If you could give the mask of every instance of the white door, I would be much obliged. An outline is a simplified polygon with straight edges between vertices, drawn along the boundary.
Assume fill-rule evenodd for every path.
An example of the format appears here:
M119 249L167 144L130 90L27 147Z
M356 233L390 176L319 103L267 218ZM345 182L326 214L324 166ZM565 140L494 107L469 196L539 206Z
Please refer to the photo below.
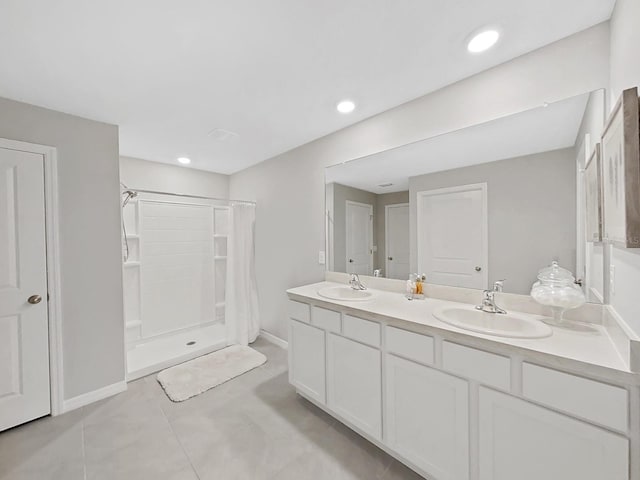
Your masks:
M381 440L382 427L381 354L379 350L334 334L328 334L327 405L351 423L376 439Z
M395 356L386 354L386 382L385 431L387 445L428 474L439 480L464 480L469 478L469 422L468 383L464 380Z
M417 252L419 273L426 273L428 283L480 289L487 288L488 280L488 240L486 183L419 192L417 196Z
M326 374L325 365L325 331L295 320L290 320L289 339L289 347L290 383L299 390L313 399L323 404L325 403L325 391L326 387L325 378Z
M479 438L480 480L574 480L627 480L629 476L629 446L627 438L501 393L481 387L479 398Z
M0 148L0 431L50 413L48 330L46 264L44 192L44 156L38 154Z
M401 279L407 279L409 275L410 252L409 239L409 204L396 204L385 206L385 235L386 275L388 278Z
M346 214L346 273L352 273L369 275L373 274L373 206L371 205L348 201L345 208Z

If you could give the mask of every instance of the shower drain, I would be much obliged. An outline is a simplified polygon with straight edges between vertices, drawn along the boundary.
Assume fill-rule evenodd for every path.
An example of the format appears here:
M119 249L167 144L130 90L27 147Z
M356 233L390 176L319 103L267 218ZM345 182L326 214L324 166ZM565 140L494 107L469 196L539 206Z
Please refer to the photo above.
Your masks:
M196 341L190 341L186 343L187 346L191 346L196 344Z

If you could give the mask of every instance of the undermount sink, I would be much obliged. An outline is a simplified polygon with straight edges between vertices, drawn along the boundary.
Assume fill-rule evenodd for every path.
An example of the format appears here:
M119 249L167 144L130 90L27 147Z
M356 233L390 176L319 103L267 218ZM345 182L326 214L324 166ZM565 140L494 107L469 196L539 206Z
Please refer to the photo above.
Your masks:
M332 287L326 287L318 290L318 295L330 299L341 301L364 301L372 299L374 295L372 292L365 290L356 290L346 286L334 286Z
M447 306L435 310L432 315L439 320L456 327L484 334L504 337L519 338L544 338L552 335L552 329L542 321L522 315L509 313L505 314L489 313L477 310L473 307L463 307Z

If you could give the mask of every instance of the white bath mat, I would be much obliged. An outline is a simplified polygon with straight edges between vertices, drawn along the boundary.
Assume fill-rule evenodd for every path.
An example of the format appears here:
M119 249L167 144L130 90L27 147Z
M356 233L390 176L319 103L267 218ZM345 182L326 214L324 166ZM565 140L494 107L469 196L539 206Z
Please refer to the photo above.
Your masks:
M176 403L186 400L249 371L265 363L267 359L263 354L247 346L233 345L212 353L164 370L157 375L157 379L169 398Z

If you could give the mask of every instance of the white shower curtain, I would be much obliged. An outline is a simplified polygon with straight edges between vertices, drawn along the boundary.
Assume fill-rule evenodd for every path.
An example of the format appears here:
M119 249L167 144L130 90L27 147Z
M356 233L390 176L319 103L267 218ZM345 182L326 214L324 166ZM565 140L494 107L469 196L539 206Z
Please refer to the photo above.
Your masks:
M228 343L233 344L247 345L255 340L259 333L260 326L257 285L255 271L255 204L232 203L230 207L229 224L229 232L227 250L227 261L225 307L225 319Z

